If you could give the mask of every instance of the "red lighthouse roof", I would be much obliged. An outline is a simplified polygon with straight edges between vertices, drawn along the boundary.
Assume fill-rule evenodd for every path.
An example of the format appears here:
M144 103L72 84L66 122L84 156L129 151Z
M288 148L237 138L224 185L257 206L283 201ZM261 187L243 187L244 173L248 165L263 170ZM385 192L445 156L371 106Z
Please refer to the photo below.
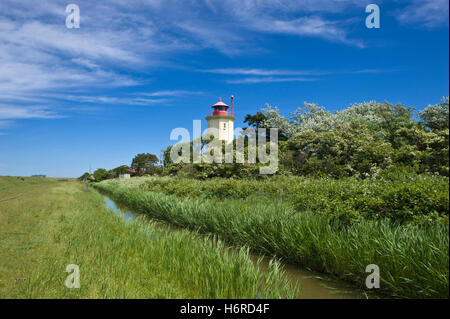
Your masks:
M222 102L221 96L219 99L219 103L218 101L214 106L213 104L212 108L219 107L225 107L229 108L229 106Z
M229 106L224 103L223 103L221 98L219 98L219 102L218 102L214 105L211 107L214 109L213 116L219 115L223 115L228 116L228 110Z
M230 106L222 102L222 98L219 98L219 101L211 107L215 110L211 113L213 114L208 115L207 120L209 116L226 116L231 118L234 120L233 104L234 96L231 96L231 114L229 114L228 108L229 110Z

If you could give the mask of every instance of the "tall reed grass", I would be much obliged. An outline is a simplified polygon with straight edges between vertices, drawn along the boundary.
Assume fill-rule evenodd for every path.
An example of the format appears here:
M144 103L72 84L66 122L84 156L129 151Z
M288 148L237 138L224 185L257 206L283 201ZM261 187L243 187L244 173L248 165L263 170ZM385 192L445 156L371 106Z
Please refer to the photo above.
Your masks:
M126 205L135 211L168 221L178 226L194 229L200 232L216 234L226 241L239 246L245 246L271 256L275 255L287 261L354 282L357 286L364 287L367 274L365 270L367 265L374 264L379 265L381 277L381 291L396 297L417 298L449 298L449 229L447 224L432 219L422 223L396 224L387 219L368 220L364 219L352 224L343 223L332 216L318 214L308 211L298 211L292 204L263 197L249 197L244 200L190 199L181 199L176 196L120 186L109 181L93 185L99 190L106 193L113 199Z
M238 180L234 179L216 178L204 181L186 178L160 177L146 177L123 180L118 179L107 181L113 185L174 195L180 198L191 198L224 200L229 199L246 199L256 194L274 200L281 200L292 205L299 211L307 210L327 215L334 215L346 220L356 220L362 218L378 219L386 217L398 222L420 220L427 218L441 216L444 220L448 220L449 208L449 181L448 177L411 174L394 178L360 180L355 178L343 178L338 180L329 178L309 178L294 176L276 176L272 178L260 180L248 179Z
M146 219L139 217L122 234L126 236L131 232L135 235L139 231L147 236L141 239L145 244L144 248L146 256L157 258L164 270L168 274L182 286L195 291L197 295L203 298L298 298L300 293L299 287L287 280L279 262L272 258L267 272L263 272L257 261L255 266L250 256L248 249L232 250L226 247L222 241L216 237L210 236L205 237L187 230L174 232L168 229L162 229ZM124 245L120 248L127 251L129 247ZM137 271L136 267L128 271Z

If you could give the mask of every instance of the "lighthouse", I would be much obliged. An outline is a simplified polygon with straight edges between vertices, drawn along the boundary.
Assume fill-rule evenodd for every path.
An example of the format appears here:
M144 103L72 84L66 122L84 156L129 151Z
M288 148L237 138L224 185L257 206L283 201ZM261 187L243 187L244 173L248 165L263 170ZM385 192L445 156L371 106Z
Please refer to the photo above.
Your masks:
M234 116L233 101L234 97L232 95L231 100L231 114L229 111L230 106L222 102L220 97L218 102L211 107L214 109L213 114L206 117L208 125L208 129L213 128L217 130L219 140L223 140L227 143L231 143L234 138L234 122L235 118Z

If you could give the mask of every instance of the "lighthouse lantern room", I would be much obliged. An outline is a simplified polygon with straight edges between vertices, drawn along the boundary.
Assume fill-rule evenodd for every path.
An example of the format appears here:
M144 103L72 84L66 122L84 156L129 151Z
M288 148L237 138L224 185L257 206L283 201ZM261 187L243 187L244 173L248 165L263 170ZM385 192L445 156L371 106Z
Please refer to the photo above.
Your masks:
M228 109L230 108L227 104L223 103L221 98L219 98L219 102L212 106L214 110L212 114L206 117L208 124L208 128L215 128L218 132L218 138L221 140L226 141L226 143L231 143L234 138L234 121L235 119L234 114L233 101L234 97L231 97L231 115Z

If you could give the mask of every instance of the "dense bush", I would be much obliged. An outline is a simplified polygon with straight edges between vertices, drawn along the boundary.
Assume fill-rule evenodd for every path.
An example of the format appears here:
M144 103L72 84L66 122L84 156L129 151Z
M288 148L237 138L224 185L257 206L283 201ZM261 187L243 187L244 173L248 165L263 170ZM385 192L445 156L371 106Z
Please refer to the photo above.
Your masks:
M354 282L363 288L367 274L364 269L370 264L377 264L382 271L381 282L381 290L394 296L403 297L422 298L427 297L448 298L449 290L449 246L448 225L435 221L425 221L419 224L396 225L386 219L372 220L363 219L350 225L343 223L331 216L296 210L288 202L266 198L258 198L248 197L251 193L243 182L232 187L227 183L215 185L217 192L228 197L230 193L239 198L239 194L247 199L228 199L219 201L210 185L205 189L210 191L211 199L185 199L138 188L168 188L173 180L161 179L137 179L147 181L139 184L135 179L120 184L110 181L94 184L96 188L106 193L112 198L126 205L135 211L168 221L178 226L194 229L204 233L217 234L226 241L239 246L246 246L268 255L276 255L287 261L301 265ZM193 193L201 197L200 192L177 183L172 190L180 196L186 197ZM262 184L263 192L273 191L278 191L273 196L283 196L284 189L279 189L274 183ZM308 197L313 197L325 185L316 184ZM339 187L331 190L332 193L342 193L345 187ZM307 200L308 194L302 192L302 197ZM324 198L315 199L319 202L328 200Z
M263 110L266 118L263 124L269 127L278 127L284 135L289 137L287 147L280 147L282 163L288 170L298 175L325 175L337 178L344 176L355 176L359 177L376 176L384 169L393 166L411 166L418 173L428 172L449 176L449 151L448 96L441 104L430 106L418 114L421 121L414 119L414 110L401 104L380 103L372 102L352 105L346 109L332 113L314 104L306 103L304 108L299 108L287 118L281 115L278 109L268 106Z
M329 178L308 178L292 176L278 176L261 180L248 179L244 180L215 178L203 181L188 178L152 177L133 179L125 181L118 180L110 181L111 185L174 195L180 198L216 199L220 200L233 199L247 199L252 197L283 201L299 211L307 210L322 214L337 216L343 220L351 221L364 217L374 219L387 217L394 221L402 222L415 220L434 219L438 217L448 220L449 208L449 181L447 177L411 174L406 167L404 170L396 169L386 170L383 176L378 179L373 178L362 180L354 178L342 178L338 180Z
M259 165L241 164L237 163L229 164L212 163L212 164L201 163L197 164L171 163L164 170L161 175L170 176L176 176L180 178L187 178L192 177L200 180L204 180L216 177L225 178L240 178L259 177Z
M366 126L362 125L358 122L353 122L340 125L335 129L331 131L326 131L316 132L312 130L306 130L295 134L288 140L288 147L292 152L292 156L290 160L284 162L296 175L307 175L312 172L316 174L322 173L332 177L338 178L348 176L366 177L371 176L376 176L379 171L388 167L391 165L392 148L389 143L381 141L377 141Z
M449 129L449 96L443 98L441 103L434 105L430 105L421 112L420 111L419 116L422 120L425 126L431 129L437 131L442 130Z
M277 108L268 106L256 115L247 115L245 122L253 126L254 131L258 131L262 128L278 128L278 139L279 169L277 174L289 173L302 176L326 176L337 178L352 176L363 178L379 176L383 170L395 167L409 166L417 173L428 173L449 176L449 145L448 96L441 104L431 105L416 115L413 108L398 104L372 102L355 104L345 109L333 113L315 104L305 103L305 108L299 108L288 117L282 116ZM163 151L164 175L198 178L227 177L240 178L255 177L258 173L258 164L192 164L193 142L185 143L190 149L190 164L173 164L169 156L172 146ZM208 140L202 138L200 142L202 150L208 144ZM253 135L245 133L246 137Z
M163 150L163 162L164 166L162 172L158 175L168 176L189 177L203 180L216 177L229 178L248 178L261 176L259 167L267 165L259 162L259 158L255 156L255 161L250 164L248 160L250 149L257 154L259 151L259 145L249 145L249 141L248 136L240 136L232 142L233 149L232 160L230 164L225 161L226 155L226 147L224 141L219 142L223 145L217 144L217 148L222 152L221 157L223 162L217 161L210 163L206 163L202 161L199 163L194 162L194 157L201 158L203 154L210 152L214 154L214 151L207 151L207 146L214 138L209 139L205 135L200 143L200 151L193 145L201 139L187 143L179 143L174 146L170 146ZM237 144L243 146L241 155L245 158L245 162L241 163L236 160L237 156L236 152ZM186 153L184 155L184 160L174 163L171 158L171 152L177 152L181 159L183 154L183 148ZM266 155L270 147L270 142L266 142Z
M94 179L98 182L101 181L108 179L110 175L109 176L109 172L106 169L102 168L98 168L100 169L95 170L93 174Z
M164 175L205 179L217 177L230 178L240 178L259 177L261 164L248 161L249 150L258 150L258 146L249 146L248 140L259 132L259 137L267 141L266 150L270 150L269 135L261 131L271 128L278 128L278 170L275 174L292 174L302 176L325 176L336 178L352 176L360 178L380 177L385 169L408 166L417 174L425 173L449 176L449 98L447 97L439 104L429 106L415 115L413 108L398 104L372 102L353 104L341 111L331 112L315 104L305 103L305 107L299 108L288 117L282 116L277 108L268 106L256 115L247 115L244 122L252 126L233 141L233 149L236 150L237 141L244 141L245 164L238 163L235 151L231 163L217 162L210 164L194 161L194 157L198 158L211 152L209 148L214 138L203 136L195 140L170 146L162 151L161 166L157 166L158 158L152 154L138 154L132 161L132 174L143 175ZM104 171L94 176L96 181L117 177L121 171L128 171L128 166L121 166L106 173ZM175 153L184 158L181 163L171 158ZM225 144L222 143L222 155L225 155ZM218 154L214 148L211 153ZM86 174L79 179L86 178Z

